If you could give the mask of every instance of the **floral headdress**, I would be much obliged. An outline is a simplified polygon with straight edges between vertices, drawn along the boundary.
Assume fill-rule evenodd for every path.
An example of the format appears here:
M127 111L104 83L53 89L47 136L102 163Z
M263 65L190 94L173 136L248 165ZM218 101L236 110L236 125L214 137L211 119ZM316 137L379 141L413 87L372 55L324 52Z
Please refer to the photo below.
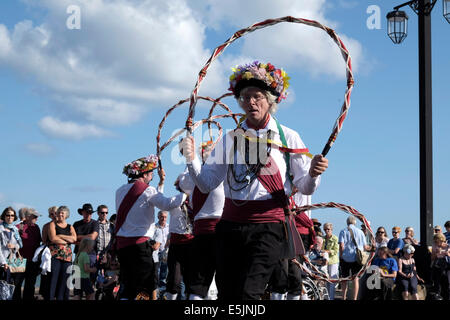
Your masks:
M128 176L128 177L132 176L136 176L143 173L150 171L158 167L158 156L154 155L149 155L149 156L137 159L137 160L131 162L124 166L123 171L122 173Z
M277 69L270 63L265 64L255 61L249 64L238 66L236 68L232 68L233 73L230 77L230 86L229 90L232 91L236 98L238 98L241 90L246 87L251 86L255 86L269 91L277 97L277 103L281 102L281 100L286 98L287 94L286 90L289 86L289 81L290 77L288 77L286 72L282 69Z

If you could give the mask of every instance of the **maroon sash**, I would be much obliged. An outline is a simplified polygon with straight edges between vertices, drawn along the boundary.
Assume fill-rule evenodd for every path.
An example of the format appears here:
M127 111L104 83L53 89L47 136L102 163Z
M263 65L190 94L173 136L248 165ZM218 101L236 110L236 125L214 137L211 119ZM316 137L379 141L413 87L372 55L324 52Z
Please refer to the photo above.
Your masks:
M267 162L258 175L258 179L265 188L279 204L282 209L289 210L289 202L284 190L284 187L279 169L272 157L269 157ZM294 217L290 214L285 217L285 221L287 229L287 245L283 254L283 258L293 258L298 255L302 255L306 252L303 243L295 225Z
M148 187L148 185L138 179L133 185L124 198L121 203L117 212L117 218L114 233L115 236L125 221L128 214L130 210L134 204L137 200Z
M209 195L209 193L203 193L199 190L197 186L195 186L192 197L192 208L193 212L192 214L194 219L195 217L201 209L206 201Z

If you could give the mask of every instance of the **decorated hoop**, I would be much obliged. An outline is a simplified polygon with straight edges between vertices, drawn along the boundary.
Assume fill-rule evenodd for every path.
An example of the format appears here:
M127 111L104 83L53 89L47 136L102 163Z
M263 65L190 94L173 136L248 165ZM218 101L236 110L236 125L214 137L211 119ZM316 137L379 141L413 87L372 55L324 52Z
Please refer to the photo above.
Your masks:
M351 58L347 49L342 41L332 29L323 25L316 21L288 16L276 19L269 19L252 25L236 32L227 40L222 44L215 48L211 56L201 70L200 70L197 81L191 94L189 111L186 123L186 128L188 133L192 133L192 125L195 112L195 108L198 98L198 93L200 85L206 76L208 70L214 60L233 42L237 39L251 32L270 26L283 22L298 23L318 28L324 30L332 38L339 48L346 63L347 89L346 89L344 102L331 134L322 152L323 157L327 154L337 137L342 128L342 125L348 112L350 105L350 98L354 82L352 70Z
M192 125L192 132L201 125L207 122L211 140L212 138L211 124L215 124L219 131L219 135L212 145L213 149L222 136L223 130L219 122L214 120L232 117L238 125L238 118L244 114L236 113L232 113L231 109L224 103L220 100L232 94L228 93L223 95L216 99L209 97L205 97L201 96L197 99L202 99L207 101L214 102L208 114L208 118L198 121ZM163 150L179 136L185 132L187 128L183 128L175 132L161 147L161 132L166 122L169 115L177 108L189 101L189 97L188 99L181 100L170 108L166 113L159 125L156 139L157 145L157 150L156 154L159 159L159 171L162 167L161 154ZM218 105L228 112L227 114L216 115L212 115L214 110ZM160 186L162 183L160 180Z
M362 266L358 273L349 277L336 279L332 279L327 275L322 272L309 261L308 257L304 256L305 261L308 266L312 269L312 271L301 264L295 260L294 261L300 268L304 272L310 276L319 280L323 280L331 283L335 283L343 281L349 281L353 279L362 275L369 266L374 257L375 252L371 252L366 264ZM342 204L333 202L328 202L302 206L295 209L297 213L305 211L323 208L336 208L341 210L356 217L365 225L367 230L369 230L372 239L374 239L374 235L370 226L370 225L364 215L352 207L347 205Z

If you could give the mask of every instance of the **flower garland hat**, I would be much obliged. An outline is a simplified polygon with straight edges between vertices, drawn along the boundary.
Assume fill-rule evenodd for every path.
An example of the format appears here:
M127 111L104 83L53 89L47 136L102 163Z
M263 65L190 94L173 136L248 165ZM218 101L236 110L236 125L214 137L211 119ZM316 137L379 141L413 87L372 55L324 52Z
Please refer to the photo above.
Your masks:
M229 90L233 92L234 96L238 98L242 89L246 87L253 86L270 92L277 97L277 103L281 102L281 100L286 98L287 94L286 90L289 86L289 78L284 70L275 68L272 64L268 63L266 64L255 61L249 64L238 66L232 69L233 73L230 77L230 86Z
M148 172L153 170L158 167L158 156L154 155L149 155L149 156L137 159L137 160L131 162L124 166L123 171L122 173L128 176L129 177L134 177L139 175L140 174Z

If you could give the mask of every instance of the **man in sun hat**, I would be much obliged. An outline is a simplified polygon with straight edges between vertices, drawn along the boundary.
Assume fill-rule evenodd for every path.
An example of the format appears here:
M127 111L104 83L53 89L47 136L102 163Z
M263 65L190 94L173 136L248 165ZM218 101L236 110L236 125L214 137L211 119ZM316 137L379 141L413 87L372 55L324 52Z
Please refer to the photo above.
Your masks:
M155 288L154 277L154 267L152 255L153 249L150 239L151 233L151 226L154 222L155 208L167 211L181 206L186 197L182 192L173 197L166 197L149 184L153 177L153 170L158 167L158 158L155 154L135 160L124 166L122 173L128 177L128 182L116 190L116 204L117 218L115 228L115 241L114 248L117 252L121 268L121 276L124 286L124 290L121 295L121 299L133 300L140 297L150 297L152 292ZM162 169L160 173L163 182L165 174Z
M284 70L276 68L273 64L256 62L232 68L233 72L230 78L230 87L239 105L245 111L245 118L236 130L229 133L221 140L203 165L195 153L195 142L193 137L189 136L183 140L184 155L187 160L189 172L195 184L203 194L215 189L223 182L225 197L225 203L221 219L216 226L217 254L216 280L219 300L256 300L261 298L275 266L280 258L292 258L301 251L302 246L300 237L291 222L292 218L285 216L289 211L288 197L295 185L301 194L310 195L318 188L320 176L328 166L328 160L321 155L317 155L311 160L306 154L305 146L297 132L282 125L273 117L279 103L286 97L286 90L289 85L289 78ZM286 236L287 225L291 232ZM257 154L251 150L263 151ZM235 143L239 138L241 143Z

